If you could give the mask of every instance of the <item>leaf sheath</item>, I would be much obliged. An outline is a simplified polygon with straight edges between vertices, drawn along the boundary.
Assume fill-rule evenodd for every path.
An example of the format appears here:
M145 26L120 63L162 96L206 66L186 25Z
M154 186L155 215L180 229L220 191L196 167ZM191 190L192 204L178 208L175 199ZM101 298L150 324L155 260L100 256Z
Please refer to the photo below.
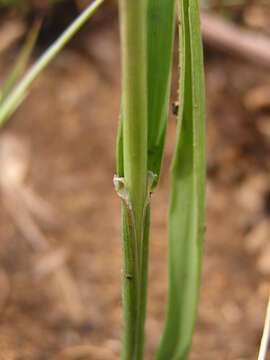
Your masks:
M174 0L147 0L146 16L147 26L146 30L147 38L146 51L147 87L145 93L139 93L138 100L142 94L146 97L147 111L147 147L146 151L148 182L150 174L155 174L153 188L157 185L161 166L167 122L168 109L170 90L173 39L174 35ZM139 286L133 286L130 278L123 276L123 342L122 359L143 359L144 328L146 307L148 264L149 230L150 214L150 204L146 205L144 216L134 217L136 222L141 221L141 240L139 246L134 245L134 240L132 236L132 227L127 225L129 221L127 208L122 208L122 224L123 274L127 273L131 268L136 273L136 261L139 265ZM119 124L117 150L117 176L124 178L130 194L130 187L127 180L128 175L126 165L132 163L130 158L127 159L127 149L124 144L137 138L137 147L144 138L138 140L135 130L128 134L125 130L127 113L125 95L123 94ZM130 57L140 64L140 51L130 53ZM133 301L137 302L137 323L134 322L134 313L136 307ZM140 119L139 111L133 114L136 119ZM137 33L140 27L137 21L136 28ZM140 192L136 191L136 198L140 197ZM143 150L140 144L138 154ZM139 261L136 260L136 251L139 256ZM147 190L146 201L148 197L150 189ZM133 256L127 257L130 252L133 252ZM136 347L135 353L129 350ZM141 169L137 169L136 174L140 173ZM140 65L140 73L144 67ZM141 74L136 76L137 82ZM136 327L137 335L133 332ZM129 0L122 0L127 4ZM135 185L140 186L138 180ZM133 265L127 261L134 261ZM137 240L140 237L138 232ZM135 7L136 2L132 2ZM134 11L132 17L134 21ZM133 120L134 125L137 120ZM136 283L136 274L134 279Z

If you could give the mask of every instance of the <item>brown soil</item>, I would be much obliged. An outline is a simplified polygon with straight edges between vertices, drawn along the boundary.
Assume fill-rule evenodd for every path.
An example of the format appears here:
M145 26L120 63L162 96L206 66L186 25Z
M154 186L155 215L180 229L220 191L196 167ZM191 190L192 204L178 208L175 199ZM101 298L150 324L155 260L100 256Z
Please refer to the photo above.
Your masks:
M115 171L115 147L120 99L120 64L118 30L116 24L107 24L84 36L83 51L65 50L48 70L36 81L28 98L3 130L1 136L12 135L31 151L24 159L28 169L24 184L48 202L56 212L54 224L41 222L34 217L34 221L51 247L50 251L34 250L27 238L27 229L19 226L20 211L12 214L3 200L0 204L0 289L0 360L91 359L118 359L120 354L121 320L121 265L120 202L113 189L112 178ZM250 360L256 358L262 329L270 281L269 223L270 201L269 169L270 141L270 100L254 104L254 93L263 87L270 88L270 75L239 60L207 51L206 58L208 175L207 202L207 229L199 314L191 356L191 360L241 359ZM153 359L162 329L167 285L167 246L166 223L169 194L169 166L172 156L176 124L175 118L170 115L162 178L152 202L151 247L150 256L146 359ZM64 262L69 282L54 281ZM172 99L176 98L177 73L175 67ZM6 59L1 62L1 76L10 59ZM79 298L71 296L75 286L78 290ZM56 258L56 265L51 264L53 254Z

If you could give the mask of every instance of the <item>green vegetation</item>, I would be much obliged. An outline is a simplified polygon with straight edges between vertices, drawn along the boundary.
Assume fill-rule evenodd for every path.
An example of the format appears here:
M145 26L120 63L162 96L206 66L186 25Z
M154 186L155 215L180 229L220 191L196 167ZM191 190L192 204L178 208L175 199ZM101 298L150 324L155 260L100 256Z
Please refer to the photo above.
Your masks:
M173 36L174 32L174 1L151 0L132 3L126 0L120 0L123 80L122 82L123 96L119 127L117 158L117 176L115 180L116 188L122 199L123 249L123 344L122 360L143 359L143 339L146 301L148 256L148 243L150 216L150 195L158 183L162 159L168 111ZM169 289L166 325L157 358L161 360L172 359L187 359L195 321L200 282L202 247L202 238L204 230L205 153L204 144L204 89L202 51L199 22L198 4L196 0L179 1L180 63L179 99L180 107L178 118L177 143L172 168L171 202L169 220Z
M44 70L71 39L77 32L94 13L103 2L105 0L95 0L64 32L48 49L36 62L29 70L18 84L17 86L13 87L0 105L0 127L8 120L21 103L25 97L28 89L32 83Z
M178 115L177 143L171 170L171 194L169 220L168 228L169 232L169 287L167 317L162 342L159 352L158 359L186 359L189 353L196 316L197 303L199 294L202 251L202 244L204 229L205 163L204 106L204 85L202 51L200 29L198 4L191 0L179 3L180 65L179 98L180 107Z
M3 102L9 94L18 79L24 70L30 57L38 36L40 27L40 21L36 24L35 24L26 41L26 42L18 56L15 63L10 71L6 81L0 90L0 108Z
M19 0L1 0L0 3L1 5L6 6L11 6L16 5L21 1Z
M119 0L120 14L122 69L122 103L119 125L117 151L117 174L114 179L115 188L122 200L123 297L123 337L122 360L141 360L144 356L144 327L146 312L150 210L151 194L158 184L161 168L166 132L170 93L172 58L175 27L175 0ZM200 30L198 0L178 0L179 31L179 61L180 67L178 124L176 138L176 147L171 170L171 198L168 224L169 238L169 286L167 312L163 336L157 355L157 360L184 360L188 359L195 322L200 284L202 249L202 241L204 230L205 165L204 104L204 83L202 49ZM0 127L8 120L23 100L29 87L93 13L102 4L103 0L95 0L73 23L30 69L19 83L15 85L25 66L36 40L38 32L38 24L32 31L8 79L2 89L0 100ZM2 4L11 5L15 2L2 0Z

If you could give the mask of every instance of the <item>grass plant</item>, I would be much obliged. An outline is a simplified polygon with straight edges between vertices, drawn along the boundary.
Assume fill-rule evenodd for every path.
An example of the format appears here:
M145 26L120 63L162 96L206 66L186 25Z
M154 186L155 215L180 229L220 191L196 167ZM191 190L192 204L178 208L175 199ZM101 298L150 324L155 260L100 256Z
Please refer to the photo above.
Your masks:
M117 148L117 173L114 179L115 188L122 200L123 306L122 360L142 360L144 356L144 328L146 315L150 213L151 194L158 185L160 174L165 142L170 92L173 48L175 29L175 0L119 0L122 68L122 103L119 124ZM187 360L195 322L200 283L202 248L202 241L204 230L204 200L205 188L204 83L201 36L200 31L198 0L178 0L179 46L179 108L175 150L171 171L171 197L168 223L169 243L169 283L167 312L163 335L157 355L157 360ZM18 84L14 86L30 54L37 33L33 32L11 74L12 81L8 81L1 93L0 112L0 127L8 120L25 97L29 87L93 13L94 13L104 0L95 0L36 62Z
M116 188L122 199L123 249L123 360L143 360L145 310L146 304L150 211L150 195L158 183L162 160L167 121L174 32L174 1L155 0L139 1L120 0L120 15L122 50L122 108L120 116L117 155L117 176L115 180ZM178 119L177 139L171 174L171 201L168 225L169 233L169 287L167 313L163 336L157 356L157 360L183 360L188 358L195 321L200 283L202 248L202 239L204 231L205 154L204 143L204 90L202 48L199 22L199 12L197 0L179 0L178 5L179 29L179 61L180 65L179 98L180 108Z

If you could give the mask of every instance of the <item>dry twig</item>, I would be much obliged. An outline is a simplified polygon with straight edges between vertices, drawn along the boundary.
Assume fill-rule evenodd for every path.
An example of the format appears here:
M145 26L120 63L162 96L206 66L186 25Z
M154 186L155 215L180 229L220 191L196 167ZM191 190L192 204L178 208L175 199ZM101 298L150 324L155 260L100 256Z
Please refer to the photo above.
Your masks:
M261 34L246 30L223 20L216 16L208 12L201 12L201 26L204 42L221 50L225 51L266 67L270 67L270 42L269 38Z

